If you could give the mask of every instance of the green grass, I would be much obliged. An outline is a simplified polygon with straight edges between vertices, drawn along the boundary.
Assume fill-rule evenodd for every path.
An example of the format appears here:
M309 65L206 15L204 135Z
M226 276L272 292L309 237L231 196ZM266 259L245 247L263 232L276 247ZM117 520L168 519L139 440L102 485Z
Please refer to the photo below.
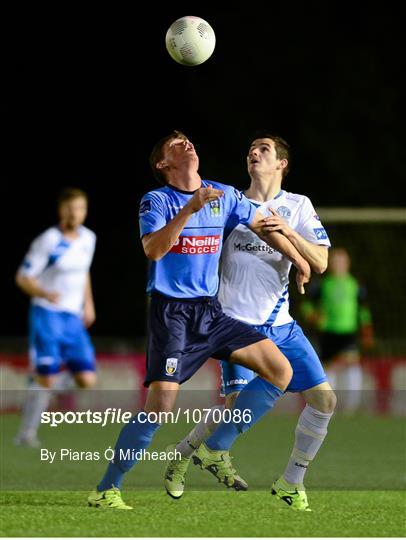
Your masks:
M187 477L187 491L181 500L175 502L164 493L162 482L165 464L161 462L141 462L126 478L123 486L124 500L134 506L133 512L101 511L86 507L87 492L93 489L105 470L106 461L57 461L52 464L41 461L39 449L15 448L12 442L18 423L17 415L6 415L1 418L1 535L9 536L275 536L406 536L406 503L404 491L406 470L405 449L405 423L403 418L360 416L349 418L336 415L331 423L328 437L306 477L306 486L312 513L296 513L270 495L270 483L283 472L292 446L297 416L270 414L237 441L232 450L238 472L249 482L250 490L246 493L227 492L223 486L216 483L212 476L192 466ZM117 425L101 428L97 426L66 425L58 428L41 427L40 436L44 447L57 451L62 448L103 452L109 445L113 446L119 429ZM151 450L162 450L171 442L178 440L188 431L188 425L165 425L157 434Z
M2 495L2 535L13 536L86 536L131 537L144 536L148 537L171 536L263 536L267 537L288 536L368 536L405 536L405 496L400 492L311 492L309 499L313 509L313 513L296 513L279 501L275 501L269 493L261 492L234 493L222 492L211 493L209 497L203 492L189 492L179 501L172 500L161 491L157 493L128 491L125 495L125 500L135 507L133 511L101 510L86 507L86 492L17 492Z

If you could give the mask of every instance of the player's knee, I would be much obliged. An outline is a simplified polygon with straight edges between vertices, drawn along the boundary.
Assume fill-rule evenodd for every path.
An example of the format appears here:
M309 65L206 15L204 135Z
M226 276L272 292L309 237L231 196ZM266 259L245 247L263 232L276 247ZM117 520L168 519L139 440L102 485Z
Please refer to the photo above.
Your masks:
M325 390L320 393L320 397L317 409L318 410L323 413L333 413L336 407L337 403L337 397L333 390Z
M277 384L278 387L284 390L286 389L289 384L291 380L293 375L293 371L291 366L289 362L286 360L280 371L279 376L280 384Z
M334 391L329 391L327 397L325 407L326 405L326 410L322 412L332 413L335 409L337 404L337 397Z
M37 383L42 387L46 389L52 389L55 383L56 377L54 376L48 376L38 375L36 378Z
M260 375L264 378L269 382L273 384L282 390L285 390L289 384L293 375L293 371L290 364L286 358L282 357L282 358L278 363L274 363L267 365L264 370L264 374Z
M92 372L88 372L84 374L78 374L75 378L76 384L81 388L86 389L94 387L96 383L97 379L96 373Z
M225 399L225 404L227 409L232 409L237 398L239 394L238 390L237 392L233 392L227 395Z

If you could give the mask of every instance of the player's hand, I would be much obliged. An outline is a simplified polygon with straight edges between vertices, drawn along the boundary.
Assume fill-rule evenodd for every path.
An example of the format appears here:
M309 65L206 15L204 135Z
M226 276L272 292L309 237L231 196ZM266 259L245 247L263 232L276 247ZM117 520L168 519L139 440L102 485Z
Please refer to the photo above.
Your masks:
M305 259L301 259L303 260L295 266L297 267L296 280L298 291L301 294L305 294L304 285L310 281L311 274L311 270L310 266Z
M285 236L288 236L292 231L291 227L287 223L273 208L267 208L272 214L272 216L268 216L263 219L261 223L263 230L267 231L272 232L278 231Z
M45 292L44 297L47 301L52 302L50 303L58 304L61 295L57 292Z
M87 304L85 303L82 317L83 323L86 328L88 328L94 323L96 319L96 315L95 310L93 305Z
M202 208L209 202L216 200L220 198L224 195L224 190L215 189L210 185L206 188L201 188L196 191L193 196L190 200L187 205L192 211L193 213L198 212Z
M362 348L366 351L367 351L374 348L375 344L374 333L371 325L365 325L361 327L360 331L360 335Z

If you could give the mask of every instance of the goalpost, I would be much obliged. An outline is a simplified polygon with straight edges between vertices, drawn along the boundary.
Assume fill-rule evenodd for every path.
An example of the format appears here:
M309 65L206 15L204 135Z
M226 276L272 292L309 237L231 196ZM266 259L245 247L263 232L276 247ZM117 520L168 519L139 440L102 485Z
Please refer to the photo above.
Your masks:
M326 228L333 247L345 247L349 253L352 261L351 271L366 288L376 336L375 354L387 356L406 356L406 208L318 208L317 211L323 224Z

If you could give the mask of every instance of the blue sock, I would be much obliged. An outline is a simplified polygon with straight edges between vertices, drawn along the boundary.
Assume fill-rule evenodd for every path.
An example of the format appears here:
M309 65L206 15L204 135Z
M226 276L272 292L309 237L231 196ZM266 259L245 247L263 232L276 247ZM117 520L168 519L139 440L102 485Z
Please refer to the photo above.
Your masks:
M115 456L108 466L107 470L101 482L97 487L100 492L114 487L120 488L122 479L125 473L129 471L138 460L135 457L136 452L147 448L151 442L155 432L161 424L149 422L143 412L140 422L138 413L122 428L115 447Z
M223 421L214 433L209 437L205 443L207 447L213 450L229 450L237 436L246 431L266 413L272 409L277 399L282 396L284 392L272 384L257 376L241 391L236 400L232 410L232 419L237 419L227 423ZM233 415L233 411L240 412L239 418Z

